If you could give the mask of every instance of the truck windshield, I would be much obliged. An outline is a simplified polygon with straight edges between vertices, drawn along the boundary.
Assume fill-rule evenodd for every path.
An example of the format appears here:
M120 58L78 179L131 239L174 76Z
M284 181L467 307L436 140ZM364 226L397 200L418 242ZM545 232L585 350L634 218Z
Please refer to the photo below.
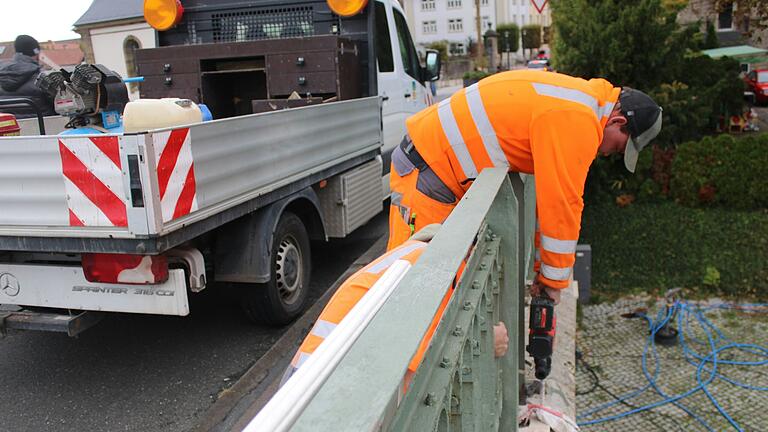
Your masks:
M768 71L757 72L757 82L764 83L768 83Z

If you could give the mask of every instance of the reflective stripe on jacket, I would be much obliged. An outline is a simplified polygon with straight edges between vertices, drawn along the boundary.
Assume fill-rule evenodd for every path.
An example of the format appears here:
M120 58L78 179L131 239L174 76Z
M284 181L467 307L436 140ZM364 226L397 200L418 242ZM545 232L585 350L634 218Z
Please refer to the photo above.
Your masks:
M585 80L551 72L524 70L498 73L456 93L451 97L418 113L407 120L408 133L420 155L458 198L462 197L482 169L488 167L504 167L512 171L534 174L540 227L541 282L553 288L564 288L568 285L580 228L583 189L589 167L596 155L603 136L603 130L621 90L602 79Z
M398 260L406 260L412 264L416 263L428 243L414 240L408 240L402 245L384 254L351 276L342 284L321 313L316 322L292 359L291 366L282 379L283 384L314 352L317 348L331 333L342 320L383 275L390 266ZM434 332L453 291L447 288L446 294L437 313L434 318L416 353L409 364L409 371L414 372L422 360Z

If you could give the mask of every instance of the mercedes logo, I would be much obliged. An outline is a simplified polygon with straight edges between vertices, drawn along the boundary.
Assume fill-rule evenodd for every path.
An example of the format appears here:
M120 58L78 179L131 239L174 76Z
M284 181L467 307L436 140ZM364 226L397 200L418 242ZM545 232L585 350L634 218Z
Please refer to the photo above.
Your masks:
M10 297L14 297L19 294L20 289L20 285L18 279L13 275L9 273L0 273L0 290L5 294Z

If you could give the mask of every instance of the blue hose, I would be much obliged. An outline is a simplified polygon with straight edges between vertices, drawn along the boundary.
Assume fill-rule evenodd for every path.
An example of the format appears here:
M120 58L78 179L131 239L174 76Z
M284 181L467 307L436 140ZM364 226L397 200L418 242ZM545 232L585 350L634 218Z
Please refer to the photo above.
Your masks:
M643 374L648 382L645 386L620 396L613 401L590 409L576 417L581 419L631 399L651 389L661 396L662 400L635 408L629 411L606 417L582 421L578 425L586 426L620 419L636 413L648 410L671 403L685 412L709 431L714 430L702 419L679 401L701 390L707 397L723 418L727 420L736 431L744 431L720 404L708 388L709 384L718 379L748 390L761 391L768 391L768 387L754 386L728 378L718 371L718 365L760 366L768 364L768 349L758 345L737 343L733 342L703 315L703 311L715 309L730 309L761 308L768 307L768 304L758 303L738 305L724 304L711 305L705 308L695 308L683 301L675 301L671 306L659 312L655 320L643 315L649 326L650 334L644 348L641 360ZM660 363L654 340L656 333L676 315L677 317L678 337L686 361L696 367L696 375L697 385L687 391L677 395L667 395L656 383L660 369ZM765 358L757 361L738 361L718 359L718 353L734 349ZM702 341L693 337L690 329L691 315L706 335L707 341ZM701 345L708 345L710 351L705 355L701 355L689 347L686 337ZM648 368L648 354L650 348L655 368L651 374ZM705 379L701 376L705 373L709 374ZM718 347L718 342L726 343Z

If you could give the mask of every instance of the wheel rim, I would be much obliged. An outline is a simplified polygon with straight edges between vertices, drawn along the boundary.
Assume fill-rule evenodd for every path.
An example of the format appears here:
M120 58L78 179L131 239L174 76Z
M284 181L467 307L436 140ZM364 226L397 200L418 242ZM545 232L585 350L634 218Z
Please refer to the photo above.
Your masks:
M284 304L294 304L300 296L303 280L303 273L302 256L301 252L297 246L297 240L292 236L287 236L282 241L277 251L276 272L276 280L279 294Z

